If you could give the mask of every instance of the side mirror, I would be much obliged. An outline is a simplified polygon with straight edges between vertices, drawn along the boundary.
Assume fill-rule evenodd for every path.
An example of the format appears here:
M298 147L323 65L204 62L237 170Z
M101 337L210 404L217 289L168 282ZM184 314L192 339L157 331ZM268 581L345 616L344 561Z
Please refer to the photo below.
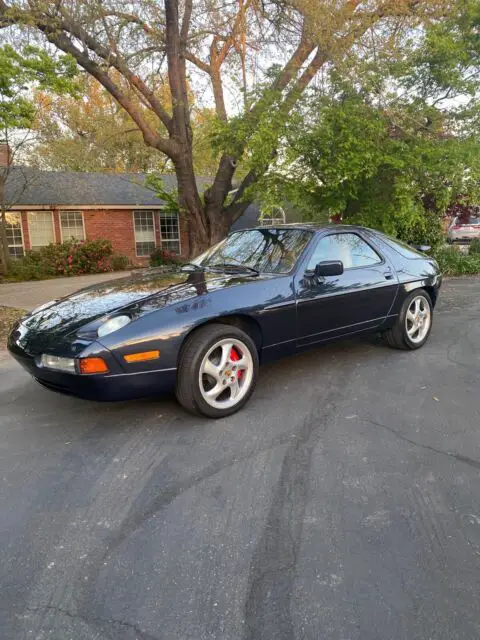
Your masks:
M317 264L314 271L314 275L317 277L321 277L338 276L344 274L344 269L343 262L339 261L324 261Z

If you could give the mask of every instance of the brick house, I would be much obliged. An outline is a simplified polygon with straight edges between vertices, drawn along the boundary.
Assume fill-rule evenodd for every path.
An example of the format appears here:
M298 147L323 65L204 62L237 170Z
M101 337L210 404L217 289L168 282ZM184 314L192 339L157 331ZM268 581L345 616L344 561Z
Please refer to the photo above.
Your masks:
M150 189L144 186L145 176L138 174L115 174L44 171L27 167L10 166L5 185L5 202L7 210L7 236L11 257L21 257L26 250L37 249L50 243L59 243L68 239L89 240L101 238L110 240L115 253L127 256L132 264L145 265L156 246L183 257L189 253L187 225L185 218L165 211L165 203ZM175 176L164 175L166 189L174 189L176 185Z

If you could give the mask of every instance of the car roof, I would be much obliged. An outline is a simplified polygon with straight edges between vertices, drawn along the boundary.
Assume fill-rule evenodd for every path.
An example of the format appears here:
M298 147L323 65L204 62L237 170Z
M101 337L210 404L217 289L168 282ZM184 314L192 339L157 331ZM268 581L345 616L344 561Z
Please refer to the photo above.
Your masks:
M293 223L289 223L273 225L261 225L251 228L254 229L265 229L269 230L276 229L280 230L283 229L297 229L308 230L318 232L331 230L342 231L370 231L374 233L374 230L368 229L364 227L356 225L351 225L332 223L297 222ZM245 231L249 229L244 229L241 231Z

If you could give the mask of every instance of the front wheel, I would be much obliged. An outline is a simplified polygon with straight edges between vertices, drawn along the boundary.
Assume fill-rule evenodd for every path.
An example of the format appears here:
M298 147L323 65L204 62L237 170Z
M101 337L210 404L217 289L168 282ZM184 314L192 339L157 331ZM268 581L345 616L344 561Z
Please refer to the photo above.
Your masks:
M430 297L425 290L420 289L411 293L405 300L395 325L393 328L387 330L384 335L389 346L399 349L410 350L414 350L423 346L428 339L432 327L433 313L433 309Z
M248 334L234 326L219 324L211 324L199 329L188 338L181 355L178 369L176 393L178 401L188 412L214 418L219 418L233 414L246 404L253 392L257 381L259 363L256 346Z

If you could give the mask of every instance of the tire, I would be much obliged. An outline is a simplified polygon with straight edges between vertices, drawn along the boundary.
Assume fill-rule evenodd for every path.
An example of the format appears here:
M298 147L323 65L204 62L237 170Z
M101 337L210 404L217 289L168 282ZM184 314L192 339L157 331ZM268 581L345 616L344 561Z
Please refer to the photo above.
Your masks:
M388 345L393 348L405 350L414 350L418 349L424 345L428 339L431 332L433 321L433 308L430 296L424 289L418 289L408 295L403 304L395 326L389 329L384 332L384 337ZM414 328L413 322L409 319L407 324L407 313L415 308L413 303L417 300L422 301L420 308L421 311L423 302L425 312L428 314L428 325L424 331L420 328L418 334L412 337L412 333Z
M214 418L221 418L237 412L248 402L255 388L258 376L259 362L257 349L251 337L239 328L229 325L217 323L207 325L196 330L186 341L181 352L177 374L176 397L184 409L193 414ZM216 393L218 389L222 391L215 397L206 398L205 393ZM205 373L205 368L213 374Z

